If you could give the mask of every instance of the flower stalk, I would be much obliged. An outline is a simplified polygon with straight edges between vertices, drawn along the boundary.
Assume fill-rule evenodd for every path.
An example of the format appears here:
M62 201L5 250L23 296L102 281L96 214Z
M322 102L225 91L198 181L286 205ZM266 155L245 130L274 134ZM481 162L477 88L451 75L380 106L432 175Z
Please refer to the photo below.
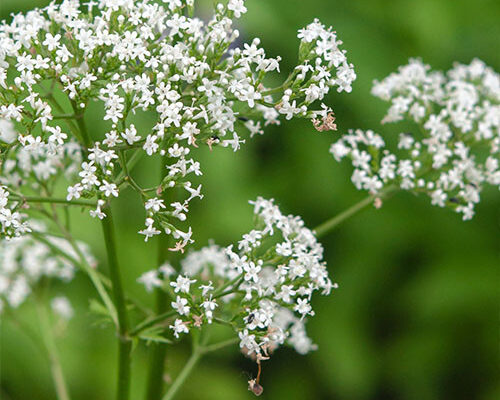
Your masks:
M166 344L157 343L152 345L150 370L146 396L146 400L155 400L160 398L162 394L164 384L163 375L167 350ZM165 262L169 254L169 238L161 235L157 241L157 262L158 266ZM159 318L167 312L168 302L168 296L166 292L160 288L155 289L156 303L156 311ZM168 158L163 155L160 165L160 177L162 181L167 173ZM153 320L152 324L158 321Z
M332 231L343 222L356 214L379 199L381 201L392 193L396 191L397 187L391 186L384 191L376 195L370 195L328 220L313 229L315 233L317 238L321 238Z
M64 377L63 372L53 334L48 313L45 305L37 299L35 302L40 325L40 329L45 348L49 359L51 373L55 388L57 397L58 400L70 400L70 397Z
M105 210L107 217L102 220L102 226L107 252L110 278L117 312L118 322L119 354L117 398L117 400L127 400L129 397L130 383L130 376L131 350L132 344L128 336L128 321L125 298L122 285L118 260L117 255L114 228L111 209L108 205Z

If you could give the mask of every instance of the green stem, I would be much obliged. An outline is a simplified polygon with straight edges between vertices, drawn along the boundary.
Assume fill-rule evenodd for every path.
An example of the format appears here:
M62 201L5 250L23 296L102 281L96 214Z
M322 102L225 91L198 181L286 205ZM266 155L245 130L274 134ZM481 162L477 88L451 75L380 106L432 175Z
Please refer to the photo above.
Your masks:
M75 119L79 117L78 115L72 114L62 114L58 115L53 115L53 120L62 119Z
M135 336L143 331L148 328L156 324L157 323L162 322L168 318L173 316L177 314L176 310L171 310L169 311L161 314L155 317L150 318L145 320L141 323L136 326L130 333L131 336Z
M63 114L67 114L66 113L64 109L58 102L53 93L51 93L46 97L49 101L57 110ZM73 125L72 120L66 119L65 120L69 128L77 138L80 141L82 141L78 128Z
M50 361L50 368L55 387L57 398L59 400L70 400L69 394L62 370L62 369L58 355L57 349L53 335L52 329L46 307L38 301L36 301L37 311L39 319L42 336Z
M394 192L397 188L390 186L384 191L375 195L371 195L362 200L330 219L313 229L317 238L324 236L333 230L339 225L346 220L359 212L369 205L373 203L377 198L382 199L386 197L390 194Z
M127 171L131 171L140 160L142 157L142 153L140 149L135 151L133 155L131 156L126 165L127 165ZM122 169L122 170L118 175L116 179L117 183L117 186L121 186L125 180L127 176L124 169Z
M238 338L234 338L210 345L206 346L200 345L199 340L199 335L193 335L193 347L191 355L187 362L165 395L162 400L172 400L178 391L203 355L212 352L216 351L228 346L236 344L239 340Z
M165 344L158 343L151 346L151 356L149 376L146 394L146 400L156 400L161 397L163 390L164 380L163 378L167 348ZM166 292L160 288L155 289L156 299L156 311L160 316L165 315L168 305L168 296ZM159 267L168 258L168 240L162 235L160 235L157 244L157 263ZM163 156L160 165L160 175L161 181L165 177L167 172L166 167L168 160L167 156Z
M230 293L239 287L243 280L243 274L239 275L216 290L214 291L213 296L214 299L225 296L226 295ZM228 288L228 286L232 288L225 292L224 290Z
M107 309L114 324L118 327L118 322L117 313L113 303L110 298L103 284L103 279L96 270L89 265L84 255L81 251L76 242L70 234L59 226L62 231L65 238L71 246L79 258L79 261L74 259L73 257L64 252L59 248L51 243L50 241L43 237L43 234L38 232L32 232L31 235L41 242L45 244L54 251L75 265L78 266L88 275Z
M108 205L104 211L107 217L102 220L102 227L107 250L110 278L112 284L118 319L119 353L119 359L117 396L117 400L126 400L129 398L130 378L131 348L131 342L128 336L128 322L124 292L123 291L117 255L114 228L111 209Z
M8 317L10 321L18 331L26 336L40 352L44 357L49 357L47 350L45 346L41 341L39 335L27 324L24 321L17 317L17 314L13 312L9 307L5 307L3 311L5 312Z
M65 199L61 198L55 198L39 196L25 196L21 194L10 189L7 189L13 197L15 197L22 201L26 203L39 203L60 204L67 205L96 207L97 205L96 201L84 200L73 200L69 201Z
M189 359L165 395L162 400L172 400L178 391L194 368L202 356L202 352L199 348L195 346Z
M87 149L91 147L92 147L92 141L88 133L85 122L84 117L84 115L82 111L78 109L78 107L76 103L72 101L71 103L74 111L78 116L76 119L77 124L80 132L82 136L84 144ZM81 114L78 113L81 112Z
M314 229L317 239L325 235L331 231L339 225L344 221L357 213L363 209L367 206L373 203L374 197L370 195L364 199L332 218L323 223Z
M227 347L235 344L239 342L239 338L233 338L227 340L216 343L203 347L201 350L202 353L205 354L212 352L217 351L225 347Z

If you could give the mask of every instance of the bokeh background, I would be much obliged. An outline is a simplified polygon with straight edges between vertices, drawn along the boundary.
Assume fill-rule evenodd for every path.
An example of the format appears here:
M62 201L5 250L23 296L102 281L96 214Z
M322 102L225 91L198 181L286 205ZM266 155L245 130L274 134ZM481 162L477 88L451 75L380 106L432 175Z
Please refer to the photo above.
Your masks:
M309 321L308 329L320 350L304 357L284 348L263 366L264 399L413 400L499 400L499 334L500 194L494 188L485 189L475 220L465 223L453 212L432 207L426 199L403 193L390 200L381 210L368 210L352 218L323 240L330 271L341 288L331 297L314 299L317 316ZM370 96L371 80L382 78L412 57L420 57L437 69L447 69L456 61L468 63L476 56L500 71L500 3L496 0L247 0L248 14L238 22L243 40L258 36L271 56L282 55L285 71L295 63L298 45L296 31L317 17L337 30L359 75L352 94L332 94L328 102L334 106L341 132L352 127L382 129L379 123L386 105ZM198 247L213 239L222 246L233 242L251 228L251 207L246 203L259 195L276 199L284 212L301 215L311 228L364 197L349 184L350 167L337 164L327 152L337 133L318 134L306 120L268 128L265 135L248 142L240 152L200 150L196 156L202 161L205 199L193 205L190 215ZM79 276L71 287L55 286L54 293L67 293L78 313L58 342L73 400L107 400L114 397L116 349L112 329L102 329L88 310L88 301L95 294L85 277ZM1 400L46 400L55 398L47 363L26 337L5 318L1 325ZM179 399L233 400L254 398L245 388L250 375L256 375L255 366L233 348L206 357L181 391ZM154 300L135 281L142 272L155 268L155 246L145 246L136 231L144 223L139 201L131 192L115 205L120 251L126 290L150 306ZM74 224L77 238L87 241L101 260L105 256L98 224L77 213ZM147 348L140 347L134 354L132 400L142 399L148 361ZM0 0L0 19L9 19L9 14L48 4L49 0ZM188 355L186 344L170 349L166 372L174 376ZM158 168L149 164L136 170L137 179L147 182ZM31 306L23 305L20 316L37 329ZM201 0L201 16L206 15L210 1ZM101 120L88 120L98 134ZM382 132L395 133L386 126Z

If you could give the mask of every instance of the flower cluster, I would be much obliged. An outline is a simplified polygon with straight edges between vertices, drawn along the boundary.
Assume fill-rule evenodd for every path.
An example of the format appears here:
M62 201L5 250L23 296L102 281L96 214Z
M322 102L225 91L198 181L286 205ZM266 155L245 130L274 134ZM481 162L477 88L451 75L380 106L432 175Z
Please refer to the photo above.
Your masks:
M76 267L73 261L79 258L71 244L65 240L56 237L48 236L42 242L29 235L8 240L0 241L0 310L5 306L16 308L22 304L32 292L40 281L45 278L57 279L66 282L72 281L75 273ZM56 300L52 308L70 318L70 309L67 304L62 304L63 300ZM90 265L97 265L86 245L78 243L78 248ZM43 226L34 223L33 231L43 232Z
M382 123L405 121L414 125L414 130L400 134L396 149L390 149L381 136L371 131L354 130L343 136L329 149L337 161L346 157L350 158L354 167L352 181L359 190L366 190L375 195L394 187L428 194L433 205L450 208L463 215L464 221L474 216L474 206L479 202L482 187L486 184L500 187L500 75L480 61L475 59L470 65L456 64L448 73L434 72L419 60L411 60L409 64L403 67L380 82L375 82L372 92L375 96L392 103Z
M45 155L66 155L70 152L81 157L77 179L69 179L66 200L95 199L97 208L91 210L91 216L106 218L105 205L127 186L139 192L146 213L145 228L139 232L147 239L164 232L178 238L176 250L182 250L191 240L191 229L179 229L179 221L185 221L191 199L202 197L201 186L191 183L191 176L202 175L200 163L190 157L191 150L201 145L230 147L236 152L244 141L242 131L249 132L250 137L263 133L263 126L279 123L279 116L309 118L320 131L335 129L333 111L323 104L315 110L313 103L322 100L332 87L349 92L355 76L352 65L348 63L336 33L316 21L300 31L300 63L279 88L266 88L268 74L280 72L280 57L268 58L257 38L239 48L231 45L240 34L233 26L233 20L247 11L243 0L234 0L216 5L214 16L207 22L193 16L194 1L167 0L163 6L148 0L103 0L82 4L77 0L64 0L61 5L52 4L45 8L14 16L11 23L0 23L0 138L3 142L1 158L30 169L36 178L48 178L67 165ZM153 188L143 188L130 174L140 156L162 156L165 168L162 181ZM103 119L108 125L103 135L89 134L85 124L85 114L96 101L104 111ZM166 201L165 190L179 188L186 190L187 198ZM153 123L146 127L140 125L137 115L144 112L154 113ZM32 163L22 164L24 158L32 158ZM9 128L6 134L1 127L7 124Z
M9 201L10 193L8 192L6 187L0 186L0 235L9 238L20 236L29 231L27 223L22 221L22 214L17 211L18 203Z
M192 252L183 260L180 274L176 276L173 267L166 265L156 271L147 272L139 280L148 287L162 287L171 295L173 308L177 315L171 328L176 338L182 333L188 333L192 327L199 327L206 323L218 322L232 326L240 338L240 346L248 356L268 356L280 345L287 343L303 355L316 347L305 332L306 317L315 315L310 302L314 291L320 291L326 296L337 286L330 281L323 258L323 249L313 234L299 217L283 215L273 201L259 198L253 203L256 227L239 241L236 248L232 245L226 248L210 245L197 252Z

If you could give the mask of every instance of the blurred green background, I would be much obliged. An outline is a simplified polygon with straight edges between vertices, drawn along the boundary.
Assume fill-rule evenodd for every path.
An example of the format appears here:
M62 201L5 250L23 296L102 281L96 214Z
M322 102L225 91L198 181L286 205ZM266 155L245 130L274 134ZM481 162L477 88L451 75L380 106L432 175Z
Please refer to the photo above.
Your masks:
M378 211L371 209L356 216L323 239L330 271L341 288L331 297L314 299L317 316L309 321L308 330L320 349L305 357L286 349L278 351L263 368L264 399L419 400L499 400L499 331L500 197L497 189L486 189L474 220L465 223L452 212L431 207L428 200L401 193ZM248 0L249 13L238 23L244 41L258 35L270 56L282 55L285 72L295 62L298 43L295 32L316 17L337 30L359 75L352 94L331 94L329 101L337 115L340 132L352 127L382 130L379 124L386 105L370 96L371 80L382 78L417 55L437 69L448 69L454 61L468 63L476 56L500 71L500 2L496 0ZM294 122L268 128L264 136L251 140L237 153L221 150L196 152L202 163L205 199L194 203L190 215L198 247L212 238L222 246L233 242L251 228L251 207L246 203L259 195L276 198L284 212L301 215L311 228L364 197L349 183L350 167L337 164L327 151L337 134L318 134L308 122ZM85 277L79 276L70 287L56 286L53 293L66 291L77 311L59 345L73 400L105 400L113 398L115 383L115 344L112 329L101 330L88 310L88 298L95 295ZM1 400L43 400L55 398L47 363L28 340L6 318L1 325ZM249 373L255 375L255 366L233 348L204 358L181 392L179 399L233 400L254 398L245 388ZM135 280L141 273L155 267L155 246L145 244L136 232L144 221L138 198L129 193L115 205L126 290L152 306L152 299ZM84 215L76 215L77 237L90 243L96 255L105 259L99 225ZM141 399L147 370L147 348L141 347L134 354L132 400ZM48 4L49 0L0 0L0 19L9 18L9 14ZM167 370L173 377L187 356L187 344L170 349ZM155 165L146 165L135 173L141 181L151 180ZM28 304L21 308L21 316L36 328L32 307ZM99 128L99 120L89 124ZM211 1L200 1L205 8Z

